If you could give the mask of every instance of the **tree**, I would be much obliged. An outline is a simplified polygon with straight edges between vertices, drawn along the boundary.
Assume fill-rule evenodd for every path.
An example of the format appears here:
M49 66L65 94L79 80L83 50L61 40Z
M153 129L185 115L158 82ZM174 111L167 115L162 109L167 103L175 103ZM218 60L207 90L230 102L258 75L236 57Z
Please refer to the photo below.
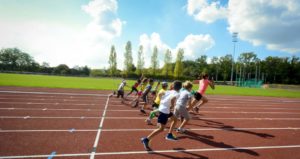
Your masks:
M117 69L117 56L116 51L114 45L112 45L109 58L109 66L110 64L109 69L111 77L112 76L116 75Z
M144 67L144 58L143 51L143 47L141 44L139 47L138 55L137 68L137 72L139 76L142 74L142 71Z
M53 71L55 71L53 73L55 74L66 75L70 73L70 71L69 67L65 64L61 64L59 65L56 67L55 67Z
M202 74L204 73L208 73L208 69L207 71L208 67L207 60L207 56L206 55L202 55L197 59L196 60L196 61L199 65L200 70Z
M215 56L211 59L211 62L212 74L216 75L215 76L215 80L218 81L218 74L220 70L219 58Z
M255 53L251 52L245 52L247 53L242 53L238 58L238 62L242 63L243 65L242 76L245 80L247 77L247 79L251 78L251 73L255 71L255 65L257 61L257 55Z
M164 64L165 62L163 69L163 74L164 74L166 78L168 78L172 70L171 71L172 67L171 63L172 59L172 55L170 50L168 48L165 53L164 60Z
M219 63L220 63L221 70L220 70L222 73L223 79L224 81L228 80L229 75L231 71L231 65L232 59L232 55L228 54L223 57L220 57Z
M152 71L152 75L154 75L155 77L156 73L156 72L158 68L159 67L157 58L158 54L158 50L156 45L153 50L153 53L151 57L151 61Z
M129 40L126 44L124 58L125 58L124 62L125 70L124 68L125 74L127 77L132 71L133 60L132 55L132 48L131 43Z
M7 48L5 49L1 49L0 52L0 65L2 70L17 71L37 71L39 66L29 54L23 52L17 48ZM35 70L32 70L33 69Z
M181 77L183 72L183 63L182 63L184 56L184 50L181 48L180 48L177 53L176 61L175 65L174 74L174 78L177 79Z

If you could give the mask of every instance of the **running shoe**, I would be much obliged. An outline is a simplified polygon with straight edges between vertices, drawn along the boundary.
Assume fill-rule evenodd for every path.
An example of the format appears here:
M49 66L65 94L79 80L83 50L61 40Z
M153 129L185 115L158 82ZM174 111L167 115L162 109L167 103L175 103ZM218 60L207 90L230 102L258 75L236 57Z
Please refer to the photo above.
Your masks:
M148 125L152 125L151 121L152 120L148 118L147 117L146 122Z
M186 129L182 128L178 128L177 127L176 132L181 133L185 133L186 131Z
M142 109L139 111L144 114L146 114L146 111Z
M172 133L168 133L166 137L165 138L166 140L177 141L178 140Z
M146 151L151 151L151 148L149 146L149 139L145 137L146 138L141 138L141 141L144 146L144 147Z

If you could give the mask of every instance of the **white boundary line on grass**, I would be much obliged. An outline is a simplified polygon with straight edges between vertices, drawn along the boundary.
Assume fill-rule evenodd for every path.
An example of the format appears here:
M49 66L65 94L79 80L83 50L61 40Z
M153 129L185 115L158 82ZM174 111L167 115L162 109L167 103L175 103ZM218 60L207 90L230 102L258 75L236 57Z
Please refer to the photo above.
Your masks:
M0 110L10 110L8 111L16 110L16 111L20 110L37 111L89 111L102 111L105 109L72 109L54 108L49 108L45 107L41 108L26 108L10 107L6 107L4 108L0 108ZM226 112L222 111L200 111L200 113L220 114L300 114L300 112L255 112L237 111L230 111ZM107 110L107 112L140 112L140 111L135 109L125 110L119 110L115 109L117 110Z
M167 150L147 151L135 151L115 152L105 152L95 153L95 156L116 155L129 155L146 154L165 153L169 153L188 152L202 152L219 151L223 151L242 150L250 150L269 149L281 149L296 148L300 148L300 145L281 145L279 146L267 146L247 147L243 147L223 148L210 148L196 149L176 150ZM26 158L45 158L49 156L48 154L46 155L41 155L13 156L0 156L1 159L7 159ZM91 154L89 153L79 153L77 154L56 154L55 157L71 157L88 156Z
M51 92L38 92L22 91L0 91L0 93L5 93L20 94L39 94L54 95L67 95L82 96L109 96L106 94L91 94L87 93L89 94L81 93L67 93Z
M107 98L107 99L105 107L103 112L102 115L101 121L100 121L96 137L94 143L92 151L90 157L90 159L94 159L96 151L98 144L102 129L104 121L106 114L106 112L107 110L110 97L109 95Z
M190 128L186 130L191 131L226 131L245 130L300 130L300 127L285 127L279 128L281 127L273 128L269 127L271 128ZM70 129L62 129L58 130L52 129L53 130L49 129L50 130L0 130L0 133L20 133L37 132L70 132ZM152 131L156 129L102 129L102 132L127 132L144 131ZM72 132L93 132L98 131L98 129L73 129Z

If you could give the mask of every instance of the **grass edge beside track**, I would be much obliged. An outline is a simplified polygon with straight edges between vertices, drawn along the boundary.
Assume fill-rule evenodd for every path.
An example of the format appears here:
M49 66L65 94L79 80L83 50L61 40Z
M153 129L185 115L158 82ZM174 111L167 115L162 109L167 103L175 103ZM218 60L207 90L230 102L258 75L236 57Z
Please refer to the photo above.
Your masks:
M102 78L80 77L51 76L47 75L36 75L18 74L14 74L0 73L0 86L8 86L27 87L31 87L54 88L70 88L74 89L97 90L116 90L118 86L122 79ZM217 85L215 90L208 88L207 93L209 95L222 95L245 96L260 96L277 97L300 98L300 91L279 89L273 89L251 88L246 88L230 86L225 86ZM124 89L129 91L131 86L134 82L134 80L127 80L128 86ZM198 85L194 85L194 89L197 89Z

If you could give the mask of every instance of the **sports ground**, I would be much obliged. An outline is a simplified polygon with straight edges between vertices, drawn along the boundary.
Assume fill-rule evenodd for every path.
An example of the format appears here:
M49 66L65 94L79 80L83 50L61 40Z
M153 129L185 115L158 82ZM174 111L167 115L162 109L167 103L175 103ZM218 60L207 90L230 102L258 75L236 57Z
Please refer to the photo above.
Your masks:
M174 134L180 139L176 141L170 141L163 139L167 131L155 137L151 142L152 152L145 151L139 138L146 136L156 128L156 124L148 126L144 121L147 117L141 114L138 109L121 103L119 99L109 96L110 91L101 91L91 90L18 87L0 87L0 158L69 158L80 159L97 158L101 159L150 158L160 159L179 158L212 159L216 158L229 159L240 159L244 158L251 159L267 159L300 158L300 98L294 98L232 96L208 95L210 101L200 109L200 114L192 114L192 119L188 127L188 132L184 134Z

